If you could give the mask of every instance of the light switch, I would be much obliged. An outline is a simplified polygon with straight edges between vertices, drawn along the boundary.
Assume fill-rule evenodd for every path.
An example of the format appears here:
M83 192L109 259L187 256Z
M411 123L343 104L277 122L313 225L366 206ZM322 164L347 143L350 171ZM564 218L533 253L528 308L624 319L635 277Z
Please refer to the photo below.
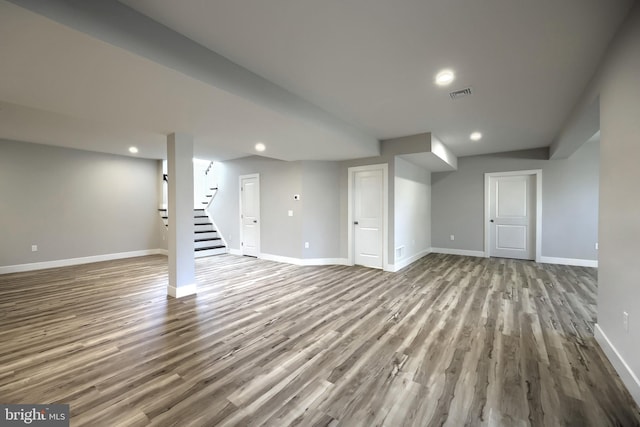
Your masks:
M288 210L288 216L291 217L293 216L293 210Z

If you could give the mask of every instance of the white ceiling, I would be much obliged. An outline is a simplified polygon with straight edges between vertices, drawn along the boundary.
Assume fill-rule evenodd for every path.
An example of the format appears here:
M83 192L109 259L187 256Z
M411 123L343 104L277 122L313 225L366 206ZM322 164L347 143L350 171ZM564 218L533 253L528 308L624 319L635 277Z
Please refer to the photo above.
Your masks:
M221 159L250 155L254 143L264 139L268 147L267 155L288 160L341 159L370 156L379 150L375 140L433 131L457 156L548 146L553 141L597 66L606 47L634 0L545 0L521 2L510 0L327 0L319 2L283 0L206 1L198 0L122 0L125 4L306 100L335 117L336 129L282 111L181 72L1 0L0 4L0 137L125 154L127 145L142 145L141 155L153 158L164 157L165 134L180 130L195 135L197 156ZM446 89L433 85L434 74L445 66L454 70L458 79ZM453 101L448 97L448 91L472 85L474 95ZM340 129L342 120L362 130L362 138ZM481 142L469 142L468 135L477 129L485 135Z
M268 146L267 155L286 160L312 158L329 160L374 155L378 147L364 147L349 143L348 136L319 125L288 116L136 55L6 2L0 3L0 138L41 143L128 155L128 147L134 145L140 148L140 157L164 158L166 151L166 135L173 132L185 132L195 136L195 156L208 159L221 160L254 154L254 144L263 140Z

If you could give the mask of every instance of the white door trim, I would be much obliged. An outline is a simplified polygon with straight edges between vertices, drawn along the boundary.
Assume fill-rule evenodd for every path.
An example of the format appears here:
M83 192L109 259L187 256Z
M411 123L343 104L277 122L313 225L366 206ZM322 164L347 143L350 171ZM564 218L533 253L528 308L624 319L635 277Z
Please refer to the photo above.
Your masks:
M243 244L244 240L243 235L243 227L242 214L243 210L242 201L242 183L243 179L255 178L258 186L258 191L260 195L260 176L258 173L252 174L240 175L238 183L239 183L238 191L239 199L239 224L240 232L239 230L240 242L240 254L244 256L244 249ZM261 251L261 232L258 232L256 237L257 257L260 257ZM259 196L257 202L258 218L258 222L260 231L261 231L261 219L260 200Z
M382 232L382 237L383 245L382 249L383 271L389 271L388 256L388 167L388 163L353 167L348 168L348 216L347 220L348 240L348 265L354 266L354 250L353 223L353 210L354 196L353 191L354 177L356 172L367 171L382 170L383 178L383 209Z
M484 216L484 245L485 257L490 258L490 202L490 179L493 177L531 175L535 176L536 186L536 218L535 225L536 229L535 236L535 262L541 262L541 251L542 211L542 169L536 169L534 170L529 170L502 172L485 173L484 198L485 211Z

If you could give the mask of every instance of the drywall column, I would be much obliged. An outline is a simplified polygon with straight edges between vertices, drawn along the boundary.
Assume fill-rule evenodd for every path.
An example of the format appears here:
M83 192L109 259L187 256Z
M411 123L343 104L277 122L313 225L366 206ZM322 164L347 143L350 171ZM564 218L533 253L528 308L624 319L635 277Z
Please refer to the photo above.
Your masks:
M193 216L194 196L193 151L193 138L187 135L176 133L167 136L168 182L168 236L169 258L169 283L167 292L170 296L178 298L196 293L194 245L194 220Z
M638 280L640 276L639 249L640 223L640 200L638 196L638 185L640 174L637 163L640 153L639 137L640 133L640 86L637 81L640 74L640 2L637 2L610 47L602 71L602 81L600 93L601 143L599 218L599 253L597 313L598 321L594 332L596 338L639 406L640 404L640 291Z

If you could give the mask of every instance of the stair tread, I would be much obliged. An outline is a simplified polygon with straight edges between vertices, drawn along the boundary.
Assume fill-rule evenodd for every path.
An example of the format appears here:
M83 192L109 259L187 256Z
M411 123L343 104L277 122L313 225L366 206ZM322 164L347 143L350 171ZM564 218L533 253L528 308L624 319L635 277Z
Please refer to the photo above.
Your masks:
M217 237L213 238L208 238L194 239L194 242L201 242L210 241L221 240L221 238Z
M218 232L215 230L204 230L200 231L194 231L194 233L209 233Z

